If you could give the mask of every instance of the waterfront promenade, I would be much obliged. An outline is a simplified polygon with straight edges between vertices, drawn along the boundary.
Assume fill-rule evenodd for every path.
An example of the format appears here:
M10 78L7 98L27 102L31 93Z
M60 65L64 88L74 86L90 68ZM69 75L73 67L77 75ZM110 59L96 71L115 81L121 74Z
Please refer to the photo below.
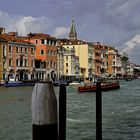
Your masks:
M140 88L139 86L140 80L138 79L131 81L123 81L125 80L120 81L121 89L113 91L103 92L102 96L103 100L102 107L103 111L102 115L103 119L102 118L103 124L103 139L112 140L116 140L120 139L125 140L139 140L140 136L140 111L139 106L140 93L139 95ZM0 128L0 140L32 140L32 132L31 111L31 95L34 87L11 87L13 88L0 87L0 123L1 121ZM96 136L96 124L95 97L96 99L95 93L78 93L76 89L72 87L67 87L67 140L94 140ZM59 87L55 87L55 92L58 99Z

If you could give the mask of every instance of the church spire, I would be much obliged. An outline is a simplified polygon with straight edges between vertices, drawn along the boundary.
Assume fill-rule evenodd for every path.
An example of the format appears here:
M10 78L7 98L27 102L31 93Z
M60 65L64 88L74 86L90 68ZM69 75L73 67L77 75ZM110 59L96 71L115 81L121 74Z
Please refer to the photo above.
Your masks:
M74 24L74 20L72 20L72 21L69 34L69 39L72 40L77 40L77 36L76 29Z

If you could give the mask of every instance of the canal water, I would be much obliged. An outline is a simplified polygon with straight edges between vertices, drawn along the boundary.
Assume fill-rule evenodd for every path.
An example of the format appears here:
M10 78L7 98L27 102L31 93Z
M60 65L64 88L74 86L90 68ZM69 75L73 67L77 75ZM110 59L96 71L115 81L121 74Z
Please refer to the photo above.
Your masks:
M140 140L140 80L137 79L132 81L120 81L121 89L107 92L102 92L102 129L103 140ZM31 112L31 95L34 87L14 87L10 88L0 87L0 140L32 140L32 135ZM67 140L96 140L96 109L95 102L96 104L95 97L96 97L95 93L78 93L75 87L67 87L67 135L66 133ZM59 87L55 87L55 91L57 99L59 94Z

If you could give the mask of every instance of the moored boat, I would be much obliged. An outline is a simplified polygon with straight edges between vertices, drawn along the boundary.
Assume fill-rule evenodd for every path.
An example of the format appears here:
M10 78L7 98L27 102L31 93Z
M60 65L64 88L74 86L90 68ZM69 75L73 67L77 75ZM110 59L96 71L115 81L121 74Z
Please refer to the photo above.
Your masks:
M34 86L36 82L40 81L38 80L27 80L17 81L13 81L9 80L11 81L5 81L5 83L3 83L3 86L6 87L14 87L27 86Z
M3 83L3 86L6 87L16 87L23 86L23 82L21 81L5 81L7 82Z
M120 85L118 81L117 82L113 82L101 83L101 89L102 91L106 91L118 89L120 88ZM78 88L78 92L95 92L96 90L96 85L95 84L93 85L89 85L79 86Z

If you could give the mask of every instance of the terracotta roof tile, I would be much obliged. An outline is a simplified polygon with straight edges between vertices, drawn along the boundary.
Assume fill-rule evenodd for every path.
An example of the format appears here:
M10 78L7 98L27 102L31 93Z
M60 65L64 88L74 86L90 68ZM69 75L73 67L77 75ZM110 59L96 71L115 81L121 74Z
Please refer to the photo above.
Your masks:
M27 35L28 37L32 39L36 39L40 38L49 39L56 40L56 38L47 34L39 33L31 33Z
M1 33L0 38L6 40L6 41L10 41L20 43L25 43L32 44L30 42L22 40L22 38L21 40L19 36L19 38L17 37L11 36L7 34L2 34Z

